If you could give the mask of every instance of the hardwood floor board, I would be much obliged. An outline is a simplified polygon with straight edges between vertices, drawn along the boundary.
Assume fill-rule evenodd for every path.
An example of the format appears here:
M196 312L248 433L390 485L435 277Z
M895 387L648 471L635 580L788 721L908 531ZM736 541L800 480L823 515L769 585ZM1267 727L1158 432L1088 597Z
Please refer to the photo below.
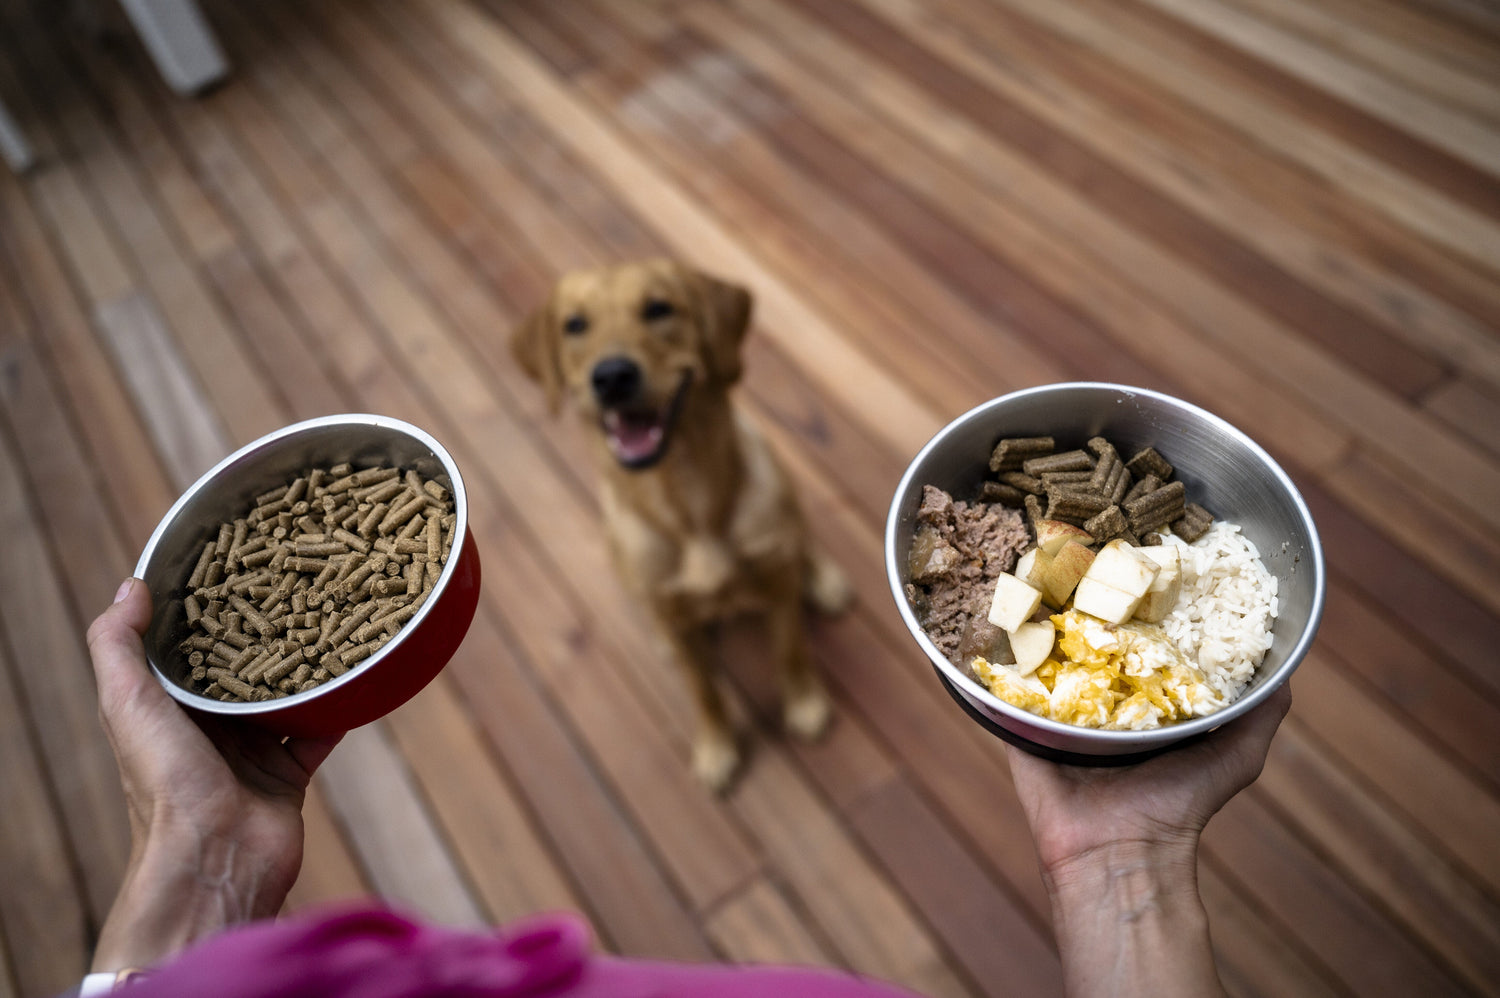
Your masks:
M0 515L14 530L6 555L8 571L0 574L0 623L19 696L18 703L31 719L43 762L63 822L67 847L82 880L81 904L92 932L101 924L125 868L129 845L125 806L114 758L97 723L97 699L83 638L84 624L72 615L54 554L46 544L36 504L7 420L0 432Z
M378 895L397 909L420 914L442 925L477 929L490 924L473 888L449 850L435 816L429 810L404 759L397 750L388 729L389 721L380 721L345 734L339 750L329 756L315 777L324 796L345 827L350 829L353 846Z
M1471 267L1350 203L1309 171L1286 160L1282 149L1266 145L1117 62L1101 62L1094 50L1061 39L1019 17L998 15L966 26L987 45L984 53L974 50L957 33L919 32L947 52L961 53L964 65L1073 136L1224 229L1242 233L1252 248L1290 271L1307 275L1315 289L1362 315L1379 333L1404 342L1417 354L1443 364L1488 363L1489 329L1500 310L1494 295L1494 269ZM902 4L870 0L874 5L903 10Z
M879 20L837 0L802 7L876 58L894 67L943 102L969 109L970 116L987 130L1002 136L1045 168L1141 232L1190 260L1340 356L1345 362L1388 384L1392 390L1408 396L1431 384L1442 372L1431 361L1364 323L1343 306L1322 297L1291 272L1259 254L1220 227L1215 226L1073 138L1058 131L1029 108L932 55ZM1392 367L1401 367L1403 374L1391 380ZM1378 357L1395 363L1385 367Z
M1364 211L1398 221L1437 244L1459 251L1472 260L1493 267L1500 207L1494 186L1482 172L1433 151L1403 134L1224 42L1142 2L1102 5L1091 1L1069 8L1023 0L1007 0L1007 4L1053 31L1086 44L1101 59L1116 61L1161 84L1181 99L1231 123L1357 199Z
M1341 56L1403 88L1419 91L1426 98L1492 125L1500 122L1500 91L1494 84L1493 66L1486 81L1483 74L1471 74L1453 66L1450 61L1416 52L1406 45L1386 39L1362 25L1314 6L1292 4L1279 0L1256 0L1234 4L1315 46Z
M1276 800L1276 805L1309 837L1319 842L1350 881L1360 884L1431 950L1456 969L1465 984L1479 992L1496 979L1496 961L1500 959L1500 902L1473 882L1467 874L1430 848L1405 823L1389 814L1380 800L1328 762L1325 745L1295 721L1278 738L1257 790Z
M1324 90L1494 176L1500 173L1500 139L1478 122L1441 104L1392 84L1259 19L1217 2L1195 7L1176 0L1144 0L1154 6L1192 24Z
M1303 940L1347 987L1358 993L1400 993L1414 989L1424 994L1464 994L1468 989L1436 959L1400 932L1399 927L1358 891L1334 873L1270 811L1257 801L1243 796L1235 799L1207 829L1205 838L1233 872L1239 891L1285 916L1295 916L1295 937ZM1262 876L1268 864L1282 871L1278 876Z
M7 966L0 968L0 978L14 981L14 994L33 995L58 994L80 980L89 963L95 923L81 899L83 892L78 870L70 851L66 819L54 801L44 758L26 713L26 701L16 672L25 666L8 653L4 634L0 632L0 757L6 760L0 771L0 791L6 803L7 820L0 824L0 870L7 887L0 895L0 933Z
M71 287L62 256L51 244L39 217L14 180L0 177L0 200L8 223L0 226L0 245L4 245L36 336L36 344L58 383L71 419L77 423L94 467L107 486L99 492L105 516L114 516L132 546L146 542L160 512L172 504L165 471L141 421L85 316L84 304Z

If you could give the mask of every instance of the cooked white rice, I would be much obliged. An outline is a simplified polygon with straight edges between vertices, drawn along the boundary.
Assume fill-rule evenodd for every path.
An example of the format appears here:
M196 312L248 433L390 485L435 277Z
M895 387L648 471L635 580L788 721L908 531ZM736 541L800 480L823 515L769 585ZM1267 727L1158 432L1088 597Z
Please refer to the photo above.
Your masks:
M1260 560L1256 546L1243 536L1238 525L1216 520L1205 535L1191 545L1172 534L1163 534L1163 542L1181 547L1182 590L1175 608L1160 624L1189 661L1200 667L1210 684L1228 701L1235 700L1247 684L1272 642L1272 624L1278 613L1277 581Z

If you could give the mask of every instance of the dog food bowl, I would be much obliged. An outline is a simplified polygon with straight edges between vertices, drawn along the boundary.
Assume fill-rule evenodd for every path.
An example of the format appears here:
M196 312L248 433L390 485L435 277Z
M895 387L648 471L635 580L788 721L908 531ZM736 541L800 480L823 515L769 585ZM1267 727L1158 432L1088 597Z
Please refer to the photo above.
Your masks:
M467 499L459 469L445 448L422 429L393 418L362 413L316 418L280 429L238 450L209 471L179 498L154 531L136 566L135 575L145 581L153 598L153 618L144 640L150 667L168 693L186 708L209 714L248 721L285 736L325 736L353 729L381 717L412 697L437 675L458 648L476 611L480 584L480 561L469 527ZM416 614L382 648L344 674L308 691L261 702L233 703L202 696L187 687L189 664L179 646L188 629L181 600L186 582L206 542L215 537L221 524L246 515L257 496L288 483L308 469L348 463L357 469L381 464L411 470L448 488L454 499L456 523L451 551L433 590Z
M1181 400L1154 391L1102 383L1062 383L1018 391L980 405L949 423L914 457L897 488L886 521L885 552L888 580L902 619L949 692L965 711L995 734L1038 755L1079 764L1121 764L1136 761L1207 732L1254 709L1293 673L1311 646L1322 615L1326 583L1324 561L1318 534L1309 510L1290 478L1260 446L1223 419ZM1278 583L1279 612L1272 631L1273 644L1238 699L1218 713L1147 731L1119 731L1084 728L1043 718L1005 702L941 654L923 630L905 594L916 515L924 485L931 484L960 499L977 497L993 448L1002 437L1055 436L1060 451L1080 446L1097 434L1109 439L1125 455L1152 445L1171 462L1189 497L1221 519L1238 524Z

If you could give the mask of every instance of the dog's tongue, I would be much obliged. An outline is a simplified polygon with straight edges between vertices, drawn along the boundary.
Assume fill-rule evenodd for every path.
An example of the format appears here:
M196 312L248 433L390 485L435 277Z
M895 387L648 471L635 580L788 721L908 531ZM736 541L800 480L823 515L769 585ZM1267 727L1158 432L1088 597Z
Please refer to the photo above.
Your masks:
M605 419L610 447L617 459L626 462L640 461L653 456L661 444L663 436L662 427L654 414L623 414L613 410Z

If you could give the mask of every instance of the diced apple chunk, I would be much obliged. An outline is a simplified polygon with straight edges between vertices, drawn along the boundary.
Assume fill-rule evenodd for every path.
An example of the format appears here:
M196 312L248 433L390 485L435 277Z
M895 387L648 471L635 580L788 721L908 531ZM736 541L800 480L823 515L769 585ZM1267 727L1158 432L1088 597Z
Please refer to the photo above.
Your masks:
M1043 599L1053 609L1062 609L1079 582L1087 572L1096 556L1092 550L1075 541L1067 541L1052 558L1048 569L1042 581Z
M1139 553L1140 549L1134 547L1125 541L1117 539L1108 543L1098 553L1087 571L1085 578L1094 580L1136 597L1144 596L1159 573L1161 567L1150 558Z
M1052 556L1038 548L1034 547L1025 552L1018 560L1012 574L1033 587L1044 591L1044 579L1053 562Z
M1041 602L1041 591L1009 573L1003 573L997 578L996 591L989 615L990 623L1012 633L1035 613Z
M1086 575L1079 583L1074 595L1073 607L1078 610L1116 625L1122 624L1129 620L1142 600L1142 595L1133 595Z
M1022 623L1015 631L1010 633L1011 650L1015 660L1015 669L1022 675L1030 675L1048 658L1053 649L1056 635L1055 628L1051 621Z
M1171 613L1177 602L1181 591L1181 562L1179 550L1175 545L1164 544L1136 549L1142 555L1148 557L1159 565L1160 569L1135 612L1135 618L1148 622L1158 623Z
M1038 548L1053 556L1069 541L1075 541L1086 546L1093 544L1094 539L1088 532L1072 524L1058 520L1042 519L1035 524Z

